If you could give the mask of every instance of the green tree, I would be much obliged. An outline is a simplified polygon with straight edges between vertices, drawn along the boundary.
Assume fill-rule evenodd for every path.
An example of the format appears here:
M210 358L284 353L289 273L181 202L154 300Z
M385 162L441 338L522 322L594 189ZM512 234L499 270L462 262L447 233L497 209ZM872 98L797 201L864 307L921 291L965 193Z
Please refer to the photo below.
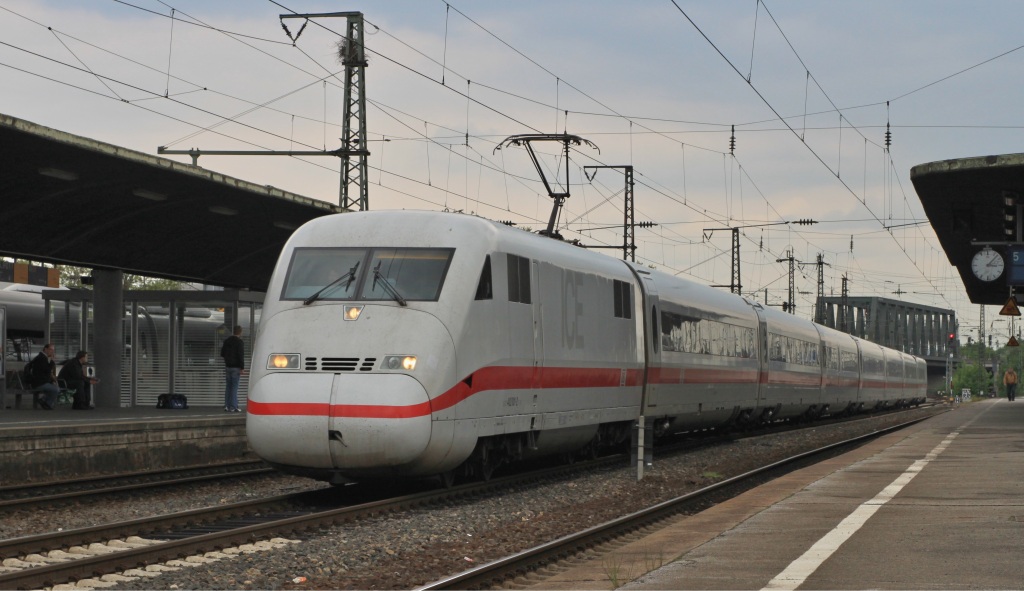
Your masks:
M125 273L124 278L124 289L129 290L180 290L186 287L185 283L173 280L156 278ZM92 270L89 268L63 265L57 267L60 278L60 285L67 287L81 287L87 289L92 289L92 285L85 285L81 283L81 277L91 275Z
M969 388L974 396L978 396L986 393L992 382L992 377L986 369L976 363L964 363L954 373L952 382L953 386L953 394L959 394L965 388Z

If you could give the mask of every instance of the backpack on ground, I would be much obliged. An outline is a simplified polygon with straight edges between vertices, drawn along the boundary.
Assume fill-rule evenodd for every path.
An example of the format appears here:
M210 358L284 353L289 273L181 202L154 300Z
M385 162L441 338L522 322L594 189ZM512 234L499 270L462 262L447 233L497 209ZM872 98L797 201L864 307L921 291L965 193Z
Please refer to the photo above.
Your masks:
M188 409L187 397L185 395L177 394L160 394L158 398L156 406L157 409Z

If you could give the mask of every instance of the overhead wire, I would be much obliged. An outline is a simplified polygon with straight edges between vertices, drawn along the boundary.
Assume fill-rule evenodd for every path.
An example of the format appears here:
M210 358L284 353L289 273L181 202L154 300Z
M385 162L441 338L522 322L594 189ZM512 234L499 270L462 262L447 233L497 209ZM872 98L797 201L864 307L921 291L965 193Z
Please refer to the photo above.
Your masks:
M700 210L700 208L696 208L692 207L691 208L694 212L699 214L702 215L706 215L709 213L705 210ZM655 184L652 179L652 181L651 182L645 183L641 180L641 185L653 190L653 185ZM203 25L212 30L220 32L225 34L229 34L222 29L214 28L216 27L211 27L207 25ZM650 133L663 134L663 132L659 132L656 130L652 130L648 131L640 131L635 133ZM500 170L504 171L506 167L502 166L495 165L494 168L496 170ZM665 196L669 196L669 192L667 191L657 191L660 193ZM587 95L592 101L593 99L595 103L604 105L601 102L594 99L588 95ZM533 62L540 67L546 71L551 72L539 64L537 64L532 60L529 61ZM578 89L570 84L566 83L568 86L579 92L579 89ZM746 171L742 168L744 167L740 166L740 170L742 174L746 174ZM558 84L562 83L559 77L555 76L556 80L558 80L557 84ZM623 116L624 115L617 113L612 116L623 117ZM180 22L184 23L189 21L185 19L181 19ZM119 2L122 4L129 5L128 3L124 2ZM486 85L480 84L481 87L487 87ZM284 136L282 136L274 134L279 138ZM467 97L467 105L469 100L470 100L468 96ZM631 129L630 134L634 133L633 129L632 131ZM256 37L248 36L248 38L254 38ZM191 126L195 126L195 124L188 124ZM728 216L723 216L727 219L728 219ZM257 129L259 128L253 127L253 129ZM467 137L470 137L467 132ZM286 44L282 42L278 43L284 44ZM165 16L166 18L166 15L162 15L160 16ZM518 50L514 50L520 53ZM471 136L475 138L477 137L475 136ZM161 114L161 115L166 116L166 115ZM225 137L231 137L229 136L225 135L227 136ZM481 156L481 161L482 159L482 154ZM508 46L511 48L511 45ZM154 14L158 14L160 13L156 13ZM269 41L271 40L267 40L265 41ZM524 53L524 57L526 57ZM581 94L585 94L587 93L583 93ZM264 130L260 130L261 132ZM467 157L467 161L468 163L468 159ZM524 181L522 182L525 182L525 178ZM152 12L154 11L149 11ZM291 139L290 137L289 140Z
M830 171L839 183L864 206L867 211L877 219L878 223L884 225L882 221L867 204L864 198L858 197L856 193L842 178L809 144L801 140L802 144L826 169ZM733 70L737 74L743 77L735 65L731 61L690 17L679 5L676 0L669 0L683 16ZM775 107L752 83L748 82L747 84L755 94L790 130L799 139L800 135L782 117ZM765 5L765 12L769 15L799 61L811 77L810 72L778 24ZM907 258L922 276L926 276L924 272L907 252L905 246L894 238L894 241ZM819 89L833 107L842 115L832 100L818 84ZM764 5L763 0L758 0L759 5ZM952 307L951 302L946 302Z

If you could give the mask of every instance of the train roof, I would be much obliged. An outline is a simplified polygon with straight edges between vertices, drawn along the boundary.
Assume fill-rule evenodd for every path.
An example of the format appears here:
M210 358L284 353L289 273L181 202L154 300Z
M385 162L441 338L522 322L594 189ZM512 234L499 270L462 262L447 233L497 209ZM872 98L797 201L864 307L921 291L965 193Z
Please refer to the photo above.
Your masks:
M618 267L618 273L629 274L622 261L563 241L539 235L527 229L516 228L471 214L415 210L347 212L323 217L307 222L295 232L286 247L286 251L297 246L320 245L344 245L429 247L448 246L458 248L473 248L482 253L493 251L517 254L568 266L609 270Z

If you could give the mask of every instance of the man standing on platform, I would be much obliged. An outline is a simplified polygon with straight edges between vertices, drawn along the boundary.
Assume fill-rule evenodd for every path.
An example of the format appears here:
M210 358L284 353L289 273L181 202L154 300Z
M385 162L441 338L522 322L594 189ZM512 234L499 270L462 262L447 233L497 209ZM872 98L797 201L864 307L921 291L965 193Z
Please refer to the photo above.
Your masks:
M226 380L224 412L240 412L238 405L238 389L241 375L245 374L244 363L244 342L241 338L242 326L236 325L232 334L223 342L220 354L224 359Z
M1012 366L1006 370L1003 380L1006 390L1008 401L1015 401L1015 394L1017 383L1017 374Z

